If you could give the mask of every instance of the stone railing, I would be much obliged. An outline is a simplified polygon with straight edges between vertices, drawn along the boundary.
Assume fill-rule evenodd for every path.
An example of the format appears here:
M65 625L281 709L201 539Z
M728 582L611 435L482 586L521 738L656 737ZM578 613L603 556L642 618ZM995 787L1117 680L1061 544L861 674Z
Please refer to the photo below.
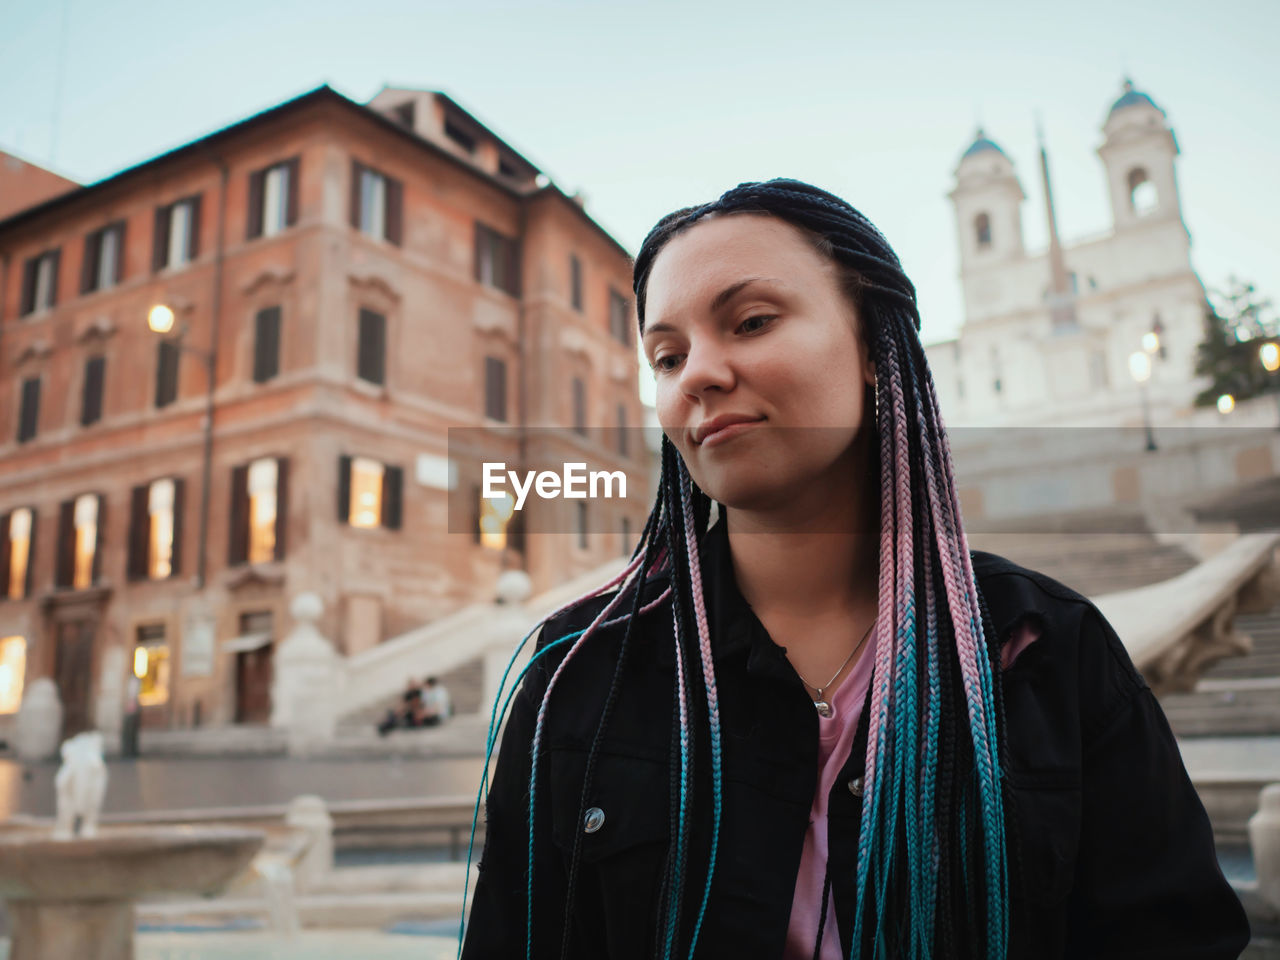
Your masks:
M1251 639L1234 628L1234 620L1238 614L1266 612L1280 599L1280 572L1276 560L1276 549L1280 542L1280 533L1242 535L1229 546L1182 575L1149 586L1095 597L1095 603L1123 641L1133 661L1156 694L1192 690L1202 673L1222 658L1247 654L1251 648Z

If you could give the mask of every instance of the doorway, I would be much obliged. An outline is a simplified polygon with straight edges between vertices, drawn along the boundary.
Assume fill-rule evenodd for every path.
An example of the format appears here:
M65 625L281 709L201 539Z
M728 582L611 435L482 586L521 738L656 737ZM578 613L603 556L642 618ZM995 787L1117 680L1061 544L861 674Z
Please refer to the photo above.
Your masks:
M89 708L94 640L96 631L96 621L85 619L58 622L56 634L54 677L63 709L62 739L72 736L91 728Z

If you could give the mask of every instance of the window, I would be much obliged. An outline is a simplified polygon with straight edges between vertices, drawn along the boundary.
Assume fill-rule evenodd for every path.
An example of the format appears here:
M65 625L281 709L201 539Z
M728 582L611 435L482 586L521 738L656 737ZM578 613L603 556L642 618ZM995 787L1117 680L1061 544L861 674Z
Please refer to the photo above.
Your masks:
M583 308L582 287L582 274L581 263L576 255L570 255L570 297L572 308L580 312Z
M20 315L24 316L52 308L56 304L57 286L60 258L60 250L50 250L28 259L25 263L24 268Z
M402 241L402 221L403 191L401 182L353 160L350 219L353 226L367 235L399 245Z
M573 430L583 436L587 436L586 417L586 385L581 377L573 377L572 384Z
M167 643L165 626L161 623L138 626L134 653L133 673L141 681L138 696L139 707L161 706L168 702L170 689L170 649Z
M357 374L359 378L368 382L380 385L385 384L386 319L384 315L367 309L360 309L359 316Z
M16 714L21 705L25 681L26 653L26 638L20 635L13 635L0 639L0 714Z
M157 208L155 214L155 231L153 247L153 270L174 269L184 266L197 257L200 219L201 197L197 195Z
M289 463L287 458L272 458L268 457L235 467L232 472L228 563L232 566L283 561L285 557L285 537L287 529Z
M613 337L621 343L630 345L631 320L628 299L615 290L611 289L609 301L610 307L610 330Z
M29 596L32 584L31 547L34 540L35 515L33 509L19 508L4 516L0 516L0 589L0 598L20 600Z
M405 127L411 130L415 127L415 104L411 101L409 101L392 109L392 118Z
M296 223L298 214L299 158L295 157L251 174L249 180L249 206L247 222L247 240L263 236L271 236Z
M463 128L454 118L446 117L444 125L444 132L447 137L468 153L474 153L476 146L476 138Z
M157 343L157 363L155 403L158 409L175 402L177 395L180 346L173 341L162 339Z
M479 503L478 518L478 526L479 542L484 546L492 549L503 550L508 546L508 525L513 517L515 501L510 492L497 499L485 498L481 496L481 489L476 486L475 491Z
M1159 200L1158 191L1155 185L1150 179L1145 169L1139 167L1130 171L1127 178L1127 183L1131 208L1137 216L1142 217L1150 215L1157 209Z
M39 377L34 377L23 380L17 442L22 443L35 437L38 429L39 412L41 389L41 381Z
M403 468L389 465L364 457L343 456L339 459L338 513L340 522L359 528L373 528L400 529L402 524L402 502Z
M587 505L585 501L580 501L575 504L575 524L577 536L577 544L579 548L584 549L588 548L587 531Z
M978 250L982 250L990 248L992 244L992 238L990 218L988 214L984 212L977 215L974 221L974 228Z
M81 426L88 426L99 421L102 415L105 371L105 356L97 355L87 358L85 366L82 396Z
M624 404L619 403L617 406L617 436L618 452L623 456L629 456L629 444L627 422L627 410Z
M519 266L518 245L516 241L499 233L486 225L476 222L475 279L482 284L501 290L514 296L519 296Z
M131 580L160 580L176 576L180 573L181 563L180 553L185 496L185 481L181 478L164 478L132 488L128 566L128 575Z
M507 422L506 386L506 364L502 359L490 356L485 358L485 415L490 419Z
M255 327L253 369L253 378L256 383L263 383L279 374L279 351L281 320L281 308L276 305L259 310L255 318Z
M119 283L123 275L123 259L125 223L118 221L90 234L86 237L81 276L81 292L86 293L109 289Z
M55 585L61 588L85 589L99 580L101 561L101 526L105 509L104 497L99 494L87 493L62 503L60 507L58 549L55 577Z

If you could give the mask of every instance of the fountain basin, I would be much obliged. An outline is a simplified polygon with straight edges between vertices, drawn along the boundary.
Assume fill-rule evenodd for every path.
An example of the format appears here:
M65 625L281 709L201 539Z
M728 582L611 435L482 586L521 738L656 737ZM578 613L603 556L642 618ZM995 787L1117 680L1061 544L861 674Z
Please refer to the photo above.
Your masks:
M162 894L186 895L215 893L246 868L265 840L263 832L227 827L103 827L95 837L55 841L49 831L22 830L0 834L0 898L6 900L13 927L9 960L47 960L64 957L79 960L133 960L134 900Z

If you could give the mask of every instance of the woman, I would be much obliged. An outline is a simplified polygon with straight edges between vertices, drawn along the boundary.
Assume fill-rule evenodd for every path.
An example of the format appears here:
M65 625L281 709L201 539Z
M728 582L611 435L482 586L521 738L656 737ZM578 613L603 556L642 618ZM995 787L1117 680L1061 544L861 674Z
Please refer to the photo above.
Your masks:
M914 291L889 245L868 220L842 200L802 182L744 183L712 203L671 213L650 232L636 260L634 289L645 353L657 376L657 412L664 431L659 496L632 561L615 581L548 618L510 712L486 809L486 838L462 957L814 957L1237 957L1250 936L1242 908L1217 865L1210 826L1160 708L1110 626L1085 597L1000 557L967 549L945 432L921 344Z

